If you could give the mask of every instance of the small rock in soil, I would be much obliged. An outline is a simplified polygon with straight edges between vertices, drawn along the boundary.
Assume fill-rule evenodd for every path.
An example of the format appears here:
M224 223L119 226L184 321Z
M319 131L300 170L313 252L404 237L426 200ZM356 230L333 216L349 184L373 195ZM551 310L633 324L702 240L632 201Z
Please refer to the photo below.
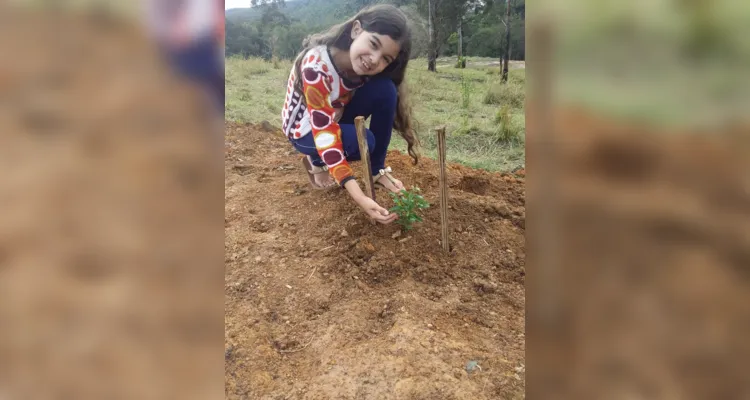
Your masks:
M366 241L363 245L364 249L369 253L375 253L376 249L375 248L371 243L367 242Z
M511 215L511 211L507 205L499 205L501 206L496 206L494 207L494 211L503 217L507 218Z
M474 280L474 285L477 290L478 291L482 293L493 293L497 290L498 286L496 283L492 282L482 279L478 279Z
M347 237L349 235L347 231L346 230L345 228L344 231L343 229L340 235L343 237Z
M479 366L477 361L472 360L472 361L467 362L466 366L465 364L465 369L469 374L473 372L478 369L481 370L481 367Z
M394 239L395 239L401 236L401 231L399 230L400 231L396 231L391 237Z

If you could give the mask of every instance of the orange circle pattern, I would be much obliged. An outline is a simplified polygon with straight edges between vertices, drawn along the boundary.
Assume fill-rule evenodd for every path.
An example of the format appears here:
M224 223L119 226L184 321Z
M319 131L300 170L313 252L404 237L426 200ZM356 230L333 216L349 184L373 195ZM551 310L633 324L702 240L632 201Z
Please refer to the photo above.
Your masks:
M305 91L305 95L308 106L311 109L321 109L326 108L326 103L325 96L317 88L312 86L308 86Z
M345 164L340 164L329 171L335 180L340 183L341 181L349 176L353 175L353 170L349 165Z

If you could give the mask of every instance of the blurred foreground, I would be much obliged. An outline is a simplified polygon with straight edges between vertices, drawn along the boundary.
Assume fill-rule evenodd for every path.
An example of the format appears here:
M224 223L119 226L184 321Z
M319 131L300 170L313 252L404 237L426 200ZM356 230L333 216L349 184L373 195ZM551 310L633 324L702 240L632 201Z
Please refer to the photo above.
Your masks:
M2 5L0 17L0 263L0 398L72 398L205 399L222 396L223 362L222 174L219 142L221 121L201 90L172 74L140 24L103 10L20 9Z
M530 10L529 26L527 132L528 207L527 342L527 394L533 399L750 399L750 341L750 279L750 131L747 70L749 6L730 1L702 2L594 2L579 0Z

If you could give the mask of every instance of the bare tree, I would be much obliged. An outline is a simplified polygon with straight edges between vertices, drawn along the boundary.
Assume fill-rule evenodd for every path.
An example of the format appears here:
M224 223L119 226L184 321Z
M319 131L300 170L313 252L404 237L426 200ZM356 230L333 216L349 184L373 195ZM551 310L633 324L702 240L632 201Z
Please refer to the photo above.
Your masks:
M458 48L457 52L459 67L461 68L465 68L465 60L461 59L463 58L463 45L462 24L462 20L463 20L462 16L459 16L458 21Z
M506 0L506 10L505 19L503 22L505 26L505 39L506 45L504 51L504 55L501 60L502 64L502 76L501 81L506 84L508 80L508 65L510 53L510 22L511 0Z
M427 16L429 37L428 52L427 56L428 60L428 70L436 73L436 64L438 56L443 43L448 36L456 30L456 18L462 18L464 14L469 0L421 0L417 3L421 12Z
M428 58L428 71L436 72L437 44L437 30L435 26L435 19L436 15L435 10L435 0L428 0L428 29L429 35Z

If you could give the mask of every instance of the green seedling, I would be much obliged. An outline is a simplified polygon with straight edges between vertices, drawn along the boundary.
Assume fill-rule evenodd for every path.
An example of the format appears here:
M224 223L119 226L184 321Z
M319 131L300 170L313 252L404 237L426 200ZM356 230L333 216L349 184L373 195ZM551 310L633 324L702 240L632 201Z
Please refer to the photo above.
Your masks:
M413 223L423 221L421 217L418 213L419 210L429 208L429 204L420 193L420 189L418 187L414 187L411 191L405 189L398 193L389 193L394 202L394 206L389 211L397 213L399 217L396 221L398 223L402 226L405 231L412 229Z

